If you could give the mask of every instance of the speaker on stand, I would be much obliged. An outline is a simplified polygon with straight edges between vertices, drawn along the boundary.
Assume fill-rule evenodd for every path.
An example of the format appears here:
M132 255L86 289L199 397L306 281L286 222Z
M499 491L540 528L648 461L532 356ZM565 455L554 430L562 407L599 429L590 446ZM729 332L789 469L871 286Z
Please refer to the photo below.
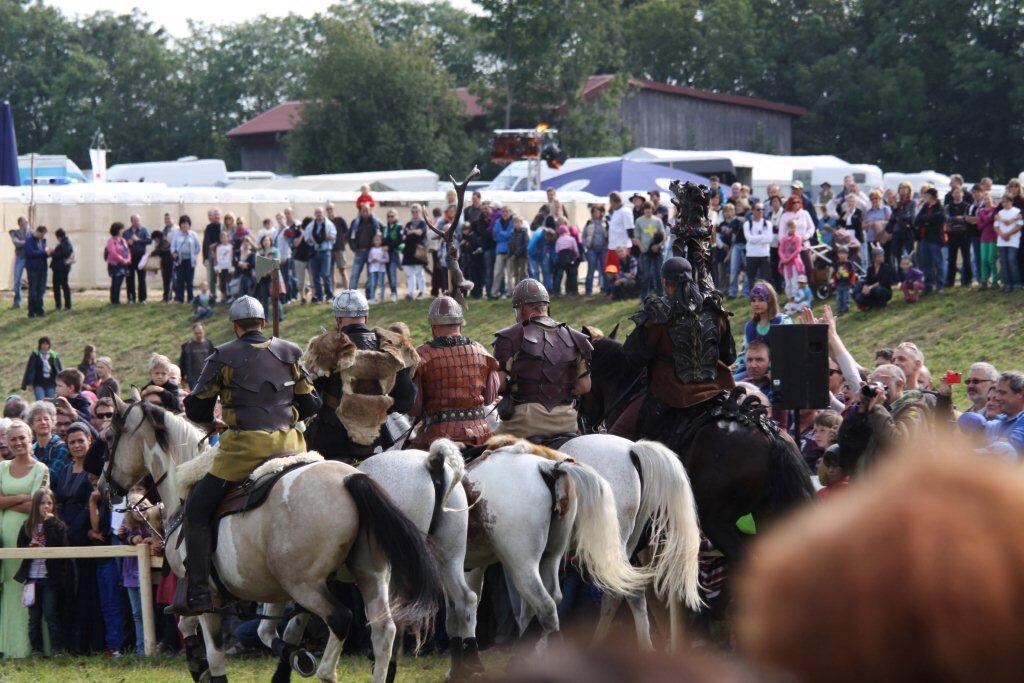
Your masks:
M770 353L772 396L772 407L791 410L826 408L830 406L828 374L828 326L823 324L772 325L768 335L768 342ZM794 436L799 444L799 418L794 419Z

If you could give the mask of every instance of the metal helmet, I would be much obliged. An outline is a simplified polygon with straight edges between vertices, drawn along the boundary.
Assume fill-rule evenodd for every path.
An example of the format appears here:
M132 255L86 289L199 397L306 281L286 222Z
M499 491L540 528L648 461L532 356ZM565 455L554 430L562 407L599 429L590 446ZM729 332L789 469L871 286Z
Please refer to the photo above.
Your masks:
M258 319L265 320L266 318L264 309L262 305L256 298L247 295L237 298L231 305L229 311L229 317L232 322L248 319Z
M513 287L512 298L512 303L514 308L518 308L525 304L546 303L550 303L550 298L548 292L542 283L535 279L527 278L521 281Z
M682 257L677 256L668 259L664 262L661 268L661 276L665 281L674 282L684 279L687 281L692 280L692 266L688 260Z
M464 324L464 320L463 309L455 299L445 295L441 295L434 300L429 307L427 317L430 325L460 325Z
M332 305L333 316L336 318L355 318L368 316L369 312L369 304L364 294L358 290L349 289L339 292L335 298Z

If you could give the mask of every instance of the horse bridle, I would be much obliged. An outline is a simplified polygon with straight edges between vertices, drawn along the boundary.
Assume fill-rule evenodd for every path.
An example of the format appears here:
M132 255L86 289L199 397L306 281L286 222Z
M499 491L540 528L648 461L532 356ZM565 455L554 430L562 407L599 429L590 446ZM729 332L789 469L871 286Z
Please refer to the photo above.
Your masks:
M116 411L110 427L114 437L108 441L108 456L103 472L103 476L109 491L119 498L126 499L130 489L146 477L144 475L126 489L113 479L112 475L114 459L121 436L125 419L132 409L141 404L145 418L147 404L142 400L129 405L123 417ZM169 475L169 468L147 488L142 499L148 499L158 488ZM135 511L138 505L127 505L126 509ZM141 420L139 424L132 433L133 435L142 425Z

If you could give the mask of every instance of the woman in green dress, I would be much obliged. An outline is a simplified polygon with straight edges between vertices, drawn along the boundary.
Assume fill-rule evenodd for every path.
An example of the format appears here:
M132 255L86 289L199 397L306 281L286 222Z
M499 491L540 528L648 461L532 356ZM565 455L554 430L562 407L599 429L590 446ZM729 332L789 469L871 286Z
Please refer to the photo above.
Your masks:
M0 462L0 545L9 548L17 548L17 537L28 516L33 492L41 486L48 485L49 468L32 456L32 432L28 425L20 420L13 420L7 430L5 439L13 459ZM13 579L22 562L19 558L0 561L0 644L0 652L6 658L29 657L30 645L28 633L28 609L22 605L22 584Z

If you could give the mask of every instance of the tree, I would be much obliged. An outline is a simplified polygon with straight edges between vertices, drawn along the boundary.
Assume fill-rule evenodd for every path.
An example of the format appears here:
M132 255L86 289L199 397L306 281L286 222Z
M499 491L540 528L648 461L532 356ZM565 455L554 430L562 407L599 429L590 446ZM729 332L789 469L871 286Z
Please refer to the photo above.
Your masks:
M416 45L405 43L379 44L367 20L351 22L328 18L324 23L324 42L309 63L306 79L305 104L298 127L288 135L288 155L293 168L302 173L320 173L330 171L364 171L397 168L432 168L442 172L467 166L471 147L463 128L464 120L461 105L451 92L452 78Z

